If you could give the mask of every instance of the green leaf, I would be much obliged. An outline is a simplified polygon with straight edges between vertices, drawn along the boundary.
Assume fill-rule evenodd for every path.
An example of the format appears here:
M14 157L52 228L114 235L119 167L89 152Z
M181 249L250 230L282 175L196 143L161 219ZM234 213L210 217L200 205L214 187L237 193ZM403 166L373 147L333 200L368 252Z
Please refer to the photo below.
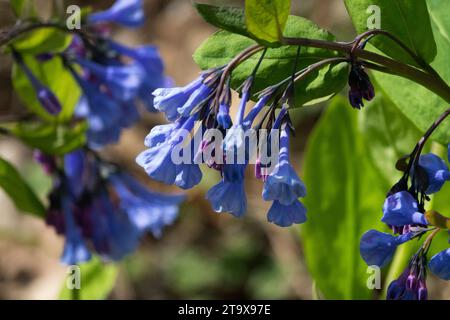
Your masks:
M203 18L207 22L217 27L231 32L232 33L240 34L246 36L251 37L246 28L244 11L242 8L234 7L221 7L197 3L193 3L198 12Z
M308 221L303 225L302 234L307 265L320 290L327 299L368 299L375 293L366 287L368 275L366 265L359 255L359 247L360 237L369 229L379 229L383 226L380 220L383 201L389 186L387 182L381 178L374 166L367 156L370 147L361 135L357 123L357 111L353 110L343 98L337 96L328 108L309 139L306 155L305 170L305 181L308 193L305 199L305 204L308 210Z
M46 213L46 209L39 199L30 187L23 179L18 171L14 167L14 166L5 160L0 159L0 187L7 193L18 209L39 217L45 217Z
M448 107L448 103L434 93L423 87L409 80L394 76L380 73L374 73L374 77L383 90L408 119L409 119L424 133L431 125ZM434 35L437 45L438 53L435 59L431 64L444 80L449 84L450 82L450 65L448 61L448 52L450 52L450 20L445 13L450 12L450 1L428 0L429 9L431 18ZM450 141L450 127L446 121L435 133L432 138L441 143L445 144Z
M33 3L31 0L10 0L10 4L16 16L21 18L29 16L34 12Z
M21 16L25 6L27 2L30 2L26 0L11 0L10 3L16 16L20 17Z
M296 83L296 90L295 105L299 107L306 104L310 104L325 100L337 93L346 85L348 70L347 64L341 64L325 67L319 71L313 72L304 79ZM254 44L255 41L243 36L224 31L219 31L213 35L198 48L194 55L194 59L203 70L224 65L243 50ZM256 76L254 87L254 92L258 92L268 86L273 85L287 78L291 75L297 52L297 46L284 46L277 48L269 48ZM335 39L333 35L318 27L310 21L300 17L290 16L286 25L285 34L290 37L302 37L332 41ZM302 47L298 66L299 70L326 58L335 57L335 53L326 50ZM232 87L237 88L252 72L259 59L260 54L256 54L243 63L232 72Z
M57 57L43 63L38 61L33 56L23 55L24 61L38 79L41 81L53 91L62 105L62 112L57 116L50 115L41 105L37 99L35 90L21 68L16 64L13 65L12 77L13 85L19 97L28 109L46 121L54 121L56 120L60 122L67 121L71 119L76 105L81 94L79 87L70 73L65 68L61 60Z
M70 273L64 284L60 293L60 299L65 300L70 300L75 298L81 300L101 300L106 299L114 287L115 285L118 273L118 266L114 264L105 264L98 257L94 257L88 262L80 265L80 290L72 290L67 286L67 282L72 283L70 278L71 274Z
M41 28L25 33L17 38L10 44L14 46L15 50L23 54L37 55L44 53L56 53L61 52L67 48L70 44L72 40L72 36L68 33L58 29L51 27L46 28Z
M368 20L372 14L368 8L374 5L380 7L380 17L381 29L390 32L407 45L411 50L428 63L432 61L436 55L436 45L434 40L427 8L425 0L345 0L345 4L355 27L358 33L362 33L368 30ZM380 50L391 57L411 64L415 64L414 60L406 53L394 42L390 39L384 36L377 36L369 41Z
M367 104L363 111L358 113L359 117L359 127L365 139L370 145L368 152L374 164L385 179L391 183L392 185L400 179L402 173L394 167L398 159L412 152L416 144L422 136L422 133L397 109L395 105L378 90L377 95L374 100Z
M25 143L31 147L39 149L45 153L53 155L63 155L81 147L85 145L86 141L86 137L87 123L83 122L79 122L72 127L49 123L19 123L12 129L12 133L19 138Z
M247 29L250 33L264 44L277 44L282 38L284 29L288 19L290 11L291 1L289 0L245 0L245 18Z

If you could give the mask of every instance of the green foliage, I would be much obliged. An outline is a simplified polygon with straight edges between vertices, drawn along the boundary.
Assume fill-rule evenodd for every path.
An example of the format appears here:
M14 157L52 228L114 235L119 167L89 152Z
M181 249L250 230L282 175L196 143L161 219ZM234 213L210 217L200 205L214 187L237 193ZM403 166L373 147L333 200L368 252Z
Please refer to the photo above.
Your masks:
M80 274L81 278L80 282L81 288L75 292L76 291L68 289L66 281L60 293L60 299L65 300L77 299L82 300L101 300L106 299L114 287L118 274L118 266L114 264L105 264L98 258L94 257L91 261L80 265ZM69 283L70 281L69 277L72 275L68 274Z
M427 6L425 0L345 0L345 4L356 29L359 34L368 30L368 19L371 14L367 12L370 6L375 5L380 8L380 15L381 29L385 30L396 36L418 55L427 62L432 62L436 55L436 45L434 41ZM414 64L414 60L401 48L394 42L390 39L384 36L377 36L369 42L386 54L395 59L409 63Z
M358 129L357 114L342 98L336 97L311 135L307 149L305 167L305 181L308 192L304 202L308 210L308 220L302 230L302 240L304 244L306 261L309 269L320 290L327 299L368 299L374 294L366 286L367 276L367 267L359 254L359 246L360 238L365 231L372 228L381 228L380 213L385 194L389 187L388 183L380 177L377 169L367 157L369 146Z
M80 122L71 127L63 125L48 123L19 123L12 129L12 133L19 138L25 143L31 147L39 149L47 154L56 155L63 155L81 147L85 144L86 140L85 133L87 129L87 123L83 122Z
M23 179L18 171L14 167L14 166L5 160L0 159L0 187L7 193L18 209L39 217L45 217L46 211L44 206L30 187Z
M327 99L341 90L346 84L348 68L345 62L337 65L327 66L319 71L313 72L304 79L296 83L295 92L295 106L299 107L303 105L316 103ZM224 65L243 50L256 43L255 41L243 36L224 31L219 31L213 35L198 48L194 55L194 59L202 69L206 69ZM282 47L269 49L257 73L254 88L254 92L258 91L275 84L287 78L291 75L297 52L297 46L284 46ZM333 35L317 26L308 20L300 17L290 16L285 29L285 35L291 37L306 37L331 41L335 39ZM299 62L298 71L325 58L336 57L335 53L323 49L307 48L302 47ZM252 72L259 59L260 55L256 54L234 70L232 76L232 87L237 88Z
M14 40L11 44L15 50L23 54L37 55L44 53L56 53L61 52L69 46L73 37L66 32L53 27L48 27L46 28L41 28L25 33Z
M283 32L289 16L291 3L291 0L245 0L245 18L247 29L259 42L268 45L278 45L283 36Z
M207 22L221 29L229 31L229 32L251 37L247 30L245 22L245 17L244 12L242 8L234 7L221 7L197 3L193 3L198 12L203 18Z
M37 99L35 91L30 82L20 67L16 63L13 67L12 78L14 88L22 101L28 109L44 120L52 122L57 121L61 122L70 120L81 93L77 84L70 73L65 68L61 59L56 58L43 63L30 55L23 56L25 62L39 80L50 88L55 94L62 105L62 112L57 116L50 115L41 105Z
M10 0L10 4L13 10L15 15L20 18L28 16L32 13L34 12L33 3L31 0Z
M438 117L442 113L448 108L448 103L438 96L425 88L409 80L393 76L380 73L374 73L375 78L386 94L395 104L422 132L425 132ZM448 62L448 52L450 52L450 21L445 13L450 11L450 2L446 1L432 0L428 0L429 8L434 35L437 45L438 53L435 59L431 65L447 83L450 83L450 65ZM443 124L432 137L439 142L445 144L450 141L450 126ZM421 46L426 47L426 41Z

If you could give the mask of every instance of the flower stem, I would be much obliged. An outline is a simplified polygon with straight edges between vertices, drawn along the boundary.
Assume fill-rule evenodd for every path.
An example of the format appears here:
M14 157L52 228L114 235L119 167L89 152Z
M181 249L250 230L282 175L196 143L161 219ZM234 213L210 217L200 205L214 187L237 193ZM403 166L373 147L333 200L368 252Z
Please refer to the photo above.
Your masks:
M352 55L355 57L373 62L390 70L390 72L411 80L425 87L440 96L450 104L450 88L442 78L436 73L431 74L423 71L404 63L392 59L372 52L357 48L352 51L354 42L352 43L344 43L313 39L301 38L283 38L283 44L288 45L298 45L329 50L342 53L348 56Z

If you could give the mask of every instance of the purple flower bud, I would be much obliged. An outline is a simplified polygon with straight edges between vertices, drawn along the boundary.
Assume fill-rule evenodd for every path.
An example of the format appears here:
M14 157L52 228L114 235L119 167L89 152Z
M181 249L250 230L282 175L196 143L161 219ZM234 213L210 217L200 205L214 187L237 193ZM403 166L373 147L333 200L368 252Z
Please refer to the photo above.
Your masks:
M350 103L355 109L360 109L364 106L363 99L370 101L375 97L375 91L369 77L360 65L353 63L350 71L348 83L350 87L349 93L348 95Z
M55 115L59 114L62 109L61 105L54 93L39 80L36 77L29 68L24 62L21 56L17 52L13 52L14 57L17 63L20 67L32 85L35 90L37 99L47 112L51 114L51 115Z
M426 286L426 282L424 281L420 281L418 291L418 300L427 300L428 298L428 291Z

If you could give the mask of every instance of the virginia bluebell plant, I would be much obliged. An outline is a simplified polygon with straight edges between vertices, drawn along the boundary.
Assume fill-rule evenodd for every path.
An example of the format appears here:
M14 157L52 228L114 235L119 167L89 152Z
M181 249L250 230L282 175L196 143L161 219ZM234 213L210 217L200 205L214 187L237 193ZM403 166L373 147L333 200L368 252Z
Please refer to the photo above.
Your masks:
M206 197L214 211L243 218L247 212L246 179L248 168L253 165L253 176L262 182L262 199L270 203L267 220L283 228L307 221L307 210L302 202L307 193L305 185L295 170L291 155L291 143L296 131L291 120L292 109L325 100L340 92L347 82L349 88L347 95L350 106L358 110L375 97L375 87L369 76L368 69L412 80L449 102L450 88L430 64L436 56L431 43L415 50L410 49L397 30L372 30L361 33L351 42L332 42L332 35L303 18L289 16L290 0L276 0L263 10L258 0L245 0L246 10L196 4L198 11L210 23L224 30L215 34L199 49L197 58L204 71L195 79L183 87L172 87L172 82L164 73L164 65L156 47L148 45L132 48L112 40L112 25L133 28L143 26L145 19L142 0L116 0L109 9L98 12L87 11L82 14L82 29L69 30L61 20L42 22L34 16L22 19L10 30L0 32L0 47L6 46L14 61L15 85L28 108L27 123L18 122L14 128L0 127L0 134L14 135L38 150L36 158L53 178L53 188L48 197L49 209L27 187L29 203L38 204L31 211L41 216L47 215L47 221L66 241L61 261L67 265L88 261L93 253L108 261L119 260L136 249L141 238L148 232L157 238L176 218L183 195L165 195L151 191L117 166L102 159L98 151L107 145L118 142L122 131L139 121L142 105L146 111L164 113L168 123L154 127L145 139L146 148L135 160L152 179L187 190L199 184L203 179L202 165L221 174L221 180L207 191ZM360 254L367 264L382 267L390 263L398 247L410 241L424 240L400 277L388 285L387 299L428 299L427 273L431 272L446 280L450 280L450 248L428 258L430 248L436 234L450 230L450 219L426 208L431 196L439 192L450 177L446 161L435 154L423 154L424 143L449 114L448 109L429 129L410 154L399 160L396 167L404 173L386 196L381 219L392 233L370 230L361 237ZM63 70L82 93L73 113L58 96L63 95L39 74L37 65L60 62ZM50 42L51 51L33 47L23 51L24 35L51 28L70 38L63 45L52 37L40 34L35 41L44 47ZM389 38L388 47L372 42L383 54L365 49L366 44L375 37ZM233 89L240 95L236 113L232 115ZM74 130L86 128L86 139L79 139ZM352 1L345 1L349 11L359 11ZM421 41L434 38L430 27L429 35ZM13 6L19 17L21 6Z
M412 256L408 265L399 278L390 283L387 292L387 299L400 300L426 300L428 296L426 281L428 269L437 276L445 280L450 280L450 248L435 255L428 261L427 255L433 239L440 232L446 232L450 224L450 220L435 211L426 211L426 202L430 200L430 196L440 191L446 181L450 181L450 172L445 160L432 153L421 154L425 142L438 125L450 114L449 108L436 122L416 146L412 153L399 160L396 167L404 172L400 180L390 190L383 206L383 215L381 219L392 231L393 235L375 230L370 230L362 236L360 244L360 252L362 257L367 264L382 267L388 264L392 259L398 246L414 239L426 238L418 251ZM448 159L450 162L450 145L449 143Z
M48 173L54 177L54 185L49 197L49 211L47 217L47 223L55 229L57 233L65 236L65 245L61 260L64 264L72 265L87 261L91 258L91 252L96 253L106 261L116 261L133 252L138 245L141 238L148 232L159 239L162 234L164 227L173 223L178 214L178 204L184 200L184 195L165 195L151 191L114 164L104 162L91 151L79 149L65 155L61 162L56 158L37 153L36 158L44 167Z
M55 29L70 34L71 43L62 52L46 52L37 54L35 58L43 64L58 58L81 89L82 95L69 122L76 123L85 121L87 125L86 145L63 155L49 154L36 150L36 158L53 180L53 188L48 197L49 207L46 220L60 235L65 236L65 245L61 260L65 264L71 265L88 261L94 253L106 261L116 261L133 252L145 234L150 233L155 237L160 237L165 226L172 224L178 214L180 204L185 198L181 195L166 195L151 191L116 165L104 162L96 151L109 144L118 142L123 129L135 124L140 118L139 105L143 105L147 111L155 112L152 90L171 86L171 79L164 75L164 65L157 48L151 45L145 45L134 48L128 47L111 39L111 23L133 28L142 26L145 21L143 0L118 0L108 10L90 13L83 18L82 29L70 30L53 23L31 25L30 29L42 27ZM12 44L10 48L16 64L34 89L36 98L46 112L57 119L64 106L65 101L58 101L57 95L36 76L28 65L19 50Z
M263 199L273 203L267 215L269 221L283 227L306 222L306 209L298 199L306 195L306 188L289 161L289 138L292 132L288 108L294 94L293 87L293 78L260 92L257 103L248 111L250 98L254 95L252 91L254 76L250 75L242 85L241 98L236 116L232 120L230 114L231 96L230 79L234 61L228 65L205 71L191 83L184 87L154 90L155 108L165 114L169 124L154 128L145 140L145 145L150 148L137 156L137 163L142 166L151 178L170 184L174 184L184 189L189 189L201 182L202 175L198 163L206 163L208 167L221 172L222 180L208 191L206 196L215 212L228 212L237 217L241 217L247 212L247 201L245 189L245 170L252 158L256 158L255 165L255 177L264 181ZM173 151L183 144L187 144L192 151L186 162L176 164L173 160ZM275 142L278 147L278 153L271 158L274 162L260 161L264 155L262 149ZM248 143L247 138L253 133L258 134L259 147L251 152L245 149ZM255 46L246 50L238 59L242 60L262 50L262 47ZM224 138L219 142L208 138L210 131L214 131ZM189 140L189 136L200 137L201 143L195 143L194 139ZM271 134L263 136L259 133L260 129L264 129ZM274 167L269 174L268 166ZM259 62L265 57L263 52ZM281 112L276 111L281 106Z

